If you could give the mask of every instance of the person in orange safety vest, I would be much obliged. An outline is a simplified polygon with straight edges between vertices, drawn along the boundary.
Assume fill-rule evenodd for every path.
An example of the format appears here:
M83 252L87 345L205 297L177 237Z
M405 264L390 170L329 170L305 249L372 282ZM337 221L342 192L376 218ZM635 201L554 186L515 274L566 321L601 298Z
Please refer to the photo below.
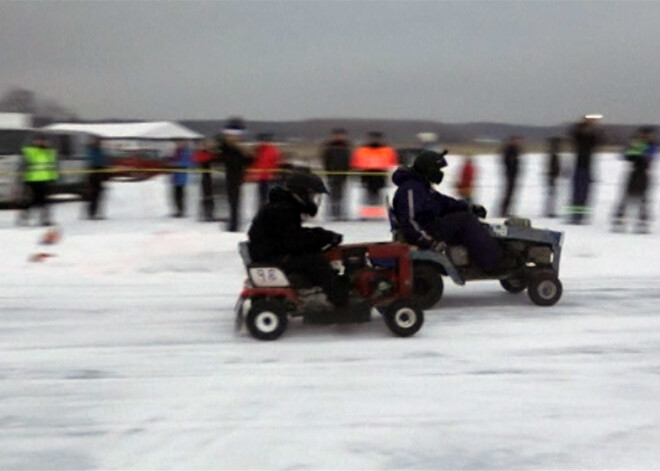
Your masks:
M385 186L387 171L398 165L398 157L396 151L391 147L384 144L382 132L369 132L367 142L355 150L352 155L350 164L352 170L362 172L361 181L366 190L365 204L359 209L361 219L386 218L387 212L380 195L381 191Z

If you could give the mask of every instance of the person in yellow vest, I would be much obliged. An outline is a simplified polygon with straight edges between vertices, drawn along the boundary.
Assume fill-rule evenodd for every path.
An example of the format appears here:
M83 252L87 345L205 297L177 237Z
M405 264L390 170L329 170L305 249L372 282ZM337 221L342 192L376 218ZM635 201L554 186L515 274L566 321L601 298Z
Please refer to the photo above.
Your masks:
M387 171L398 165L398 157L396 151L391 147L384 144L382 132L369 132L366 143L354 150L350 163L352 170L362 172L361 179L366 191L366 197L365 202L359 210L361 219L386 218L388 213L381 197L381 191L385 185Z
M19 216L19 223L27 224L29 217L30 209L38 207L41 211L40 223L45 226L52 225L50 214L48 198L52 185L58 178L56 150L52 148L44 135L38 134L33 138L33 143L22 148L23 160L23 179L27 196L26 201Z

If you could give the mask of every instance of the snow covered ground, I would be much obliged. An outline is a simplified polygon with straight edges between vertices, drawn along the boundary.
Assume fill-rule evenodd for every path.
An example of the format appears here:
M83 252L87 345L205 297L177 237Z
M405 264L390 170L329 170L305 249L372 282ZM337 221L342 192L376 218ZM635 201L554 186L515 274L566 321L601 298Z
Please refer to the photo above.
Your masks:
M600 155L594 197L596 212L593 225L576 227L539 217L545 192L541 184L542 156L525 156L524 181L515 212L533 218L535 225L566 231L561 273L565 295L553 308L536 307L525 296L505 293L496 282L475 282L459 288L447 280L445 294L417 335L406 340L392 336L378 317L370 324L350 326L311 326L294 323L278 342L261 342L233 333L233 308L244 274L235 246L245 235L222 232L218 225L168 217L166 178L140 183L113 183L108 193L107 221L81 220L81 202L56 205L55 216L64 233L60 244L45 249L56 255L41 263L28 262L29 255L45 248L37 244L43 228L14 226L14 212L0 212L0 469L551 469L660 468L660 313L660 228L655 223L651 235L611 234L607 221L618 194L623 164L612 155ZM500 170L494 156L479 156L479 199L494 210L500 185ZM387 222L341 222L326 225L343 233L347 242L389 239ZM451 190L451 177L442 187ZM459 159L451 158L453 172Z

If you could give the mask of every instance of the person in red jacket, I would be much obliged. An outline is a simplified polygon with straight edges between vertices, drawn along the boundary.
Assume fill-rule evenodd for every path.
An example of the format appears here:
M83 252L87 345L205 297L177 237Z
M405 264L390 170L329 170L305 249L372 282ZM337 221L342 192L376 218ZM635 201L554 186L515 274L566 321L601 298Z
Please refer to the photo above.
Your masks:
M460 198L464 199L466 202L471 203L473 199L474 187L474 182L476 175L476 170L472 156L468 155L463 161L458 180L456 183L456 189Z
M257 182L258 186L257 195L258 205L257 210L268 201L268 194L277 177L277 171L281 164L281 154L277 146L272 143L273 135L268 133L263 133L256 136L258 143L254 152L255 159L249 170L247 177L249 181Z

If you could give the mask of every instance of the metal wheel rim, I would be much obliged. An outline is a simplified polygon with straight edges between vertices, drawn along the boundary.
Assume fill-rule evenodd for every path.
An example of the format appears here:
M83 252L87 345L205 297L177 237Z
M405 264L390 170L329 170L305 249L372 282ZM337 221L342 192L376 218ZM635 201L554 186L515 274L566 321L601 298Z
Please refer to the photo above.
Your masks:
M255 325L260 332L267 333L272 333L278 328L279 324L279 320L278 316L274 313L269 311L265 311L258 314L255 319Z
M544 280L539 283L537 290L538 295L542 298L546 300L552 299L556 295L557 291L557 286L553 281L549 280Z
M417 316L414 309L407 307L400 309L396 311L394 316L394 320L397 325L402 328L410 328L414 326L417 320Z

